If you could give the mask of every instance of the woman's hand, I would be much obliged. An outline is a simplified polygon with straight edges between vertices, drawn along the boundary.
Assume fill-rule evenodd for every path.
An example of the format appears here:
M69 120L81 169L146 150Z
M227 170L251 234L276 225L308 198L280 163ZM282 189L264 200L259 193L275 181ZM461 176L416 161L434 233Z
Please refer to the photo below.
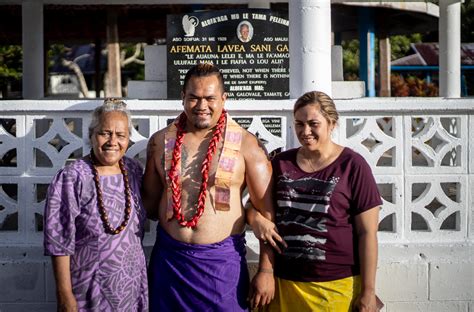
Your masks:
M249 207L247 210L247 219L257 239L259 239L261 243L270 244L279 254L281 251L279 244L287 249L287 244L283 239L278 233L277 229L274 223L264 217L253 207Z
M361 287L362 291L358 298L356 299L354 307L359 311L368 312L373 312L378 311L375 293L375 281L378 253L377 236L379 207L375 207L357 215L355 218L355 223L359 248Z
M361 293L356 299L354 303L353 311L362 312L377 312L380 310L377 306L376 297L374 293L369 293L367 294Z
M57 308L57 312L77 312L78 310L77 302L72 291L71 275L70 270L70 256L52 256L52 260L53 268L56 284Z
M78 310L77 302L72 292L68 292L66 293L58 293L57 296L58 301L57 306L57 311L60 312L77 312Z

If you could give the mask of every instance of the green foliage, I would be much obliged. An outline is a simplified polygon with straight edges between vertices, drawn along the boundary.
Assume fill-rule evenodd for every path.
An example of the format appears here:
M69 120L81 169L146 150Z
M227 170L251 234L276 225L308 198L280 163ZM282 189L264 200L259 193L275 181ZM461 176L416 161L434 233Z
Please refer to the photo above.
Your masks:
M127 72L127 75L128 79L133 80L144 80L145 78L144 71L144 65L133 62L132 63L125 65L125 66L122 70ZM121 50L126 52L125 53L125 58L131 57L135 52L135 46L137 45L130 43L124 43L126 44L121 44ZM144 49L141 49L138 59L143 60L144 60Z
M22 75L22 47L17 45L9 45L7 46L0 46L0 84L4 83L8 80L20 80Z
M356 38L352 40L342 42L343 52L343 60L344 80L358 80L359 68L359 42ZM391 59L394 60L413 53L410 46L411 43L415 43L422 42L422 34L413 34L409 36L398 35L390 37L391 49ZM376 38L375 49L375 61L378 62L378 41Z
M65 56L67 49L64 44L53 44L52 46L51 44L47 52L48 66L50 70L54 65L60 58Z
M343 53L343 65L344 79L349 81L354 80L358 80L359 60L359 40L354 39L349 41L342 41Z
M422 35L417 33L408 36L400 35L390 36L391 52L391 60L395 60L413 53L410 49L411 49L410 44L413 43L417 43L422 42Z
M21 87L22 71L22 47L18 45L7 45L3 46L0 46L0 98L7 98L11 96L18 96L13 94L17 93Z

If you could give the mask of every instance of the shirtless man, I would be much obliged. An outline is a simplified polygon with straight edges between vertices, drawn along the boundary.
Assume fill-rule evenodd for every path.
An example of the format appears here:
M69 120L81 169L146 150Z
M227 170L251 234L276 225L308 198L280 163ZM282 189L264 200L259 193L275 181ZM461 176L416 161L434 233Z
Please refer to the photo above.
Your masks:
M268 236L269 244L261 240L259 269L249 288L248 272L245 257L245 211L242 205L242 192L247 186L253 206L269 219L273 219L273 205L271 197L271 166L264 149L253 135L236 124L225 112L224 105L227 95L224 91L223 77L218 68L210 64L199 64L190 69L185 78L182 94L184 111L173 124L155 133L148 142L143 198L149 215L158 219L157 239L152 254L149 266L150 300L150 311L246 311L250 307L262 306L270 302L274 294L273 257L271 246L276 242Z

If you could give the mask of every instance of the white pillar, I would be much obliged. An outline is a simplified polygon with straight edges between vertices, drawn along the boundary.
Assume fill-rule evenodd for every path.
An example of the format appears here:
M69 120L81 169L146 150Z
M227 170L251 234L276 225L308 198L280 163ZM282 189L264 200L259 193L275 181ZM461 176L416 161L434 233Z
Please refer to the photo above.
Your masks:
M323 91L331 97L331 13L330 0L293 0L289 2L289 19L290 23L289 27L290 61L290 98L296 98L300 96L305 92L314 90Z
M444 0L439 3L440 8L439 27L439 92L441 97L456 98L460 97L461 91L461 80L460 43L461 39L460 30L461 5L459 0Z
M42 1L24 1L22 5L22 26L23 70L22 87L23 99L38 99L44 97L44 50L43 27L43 5Z

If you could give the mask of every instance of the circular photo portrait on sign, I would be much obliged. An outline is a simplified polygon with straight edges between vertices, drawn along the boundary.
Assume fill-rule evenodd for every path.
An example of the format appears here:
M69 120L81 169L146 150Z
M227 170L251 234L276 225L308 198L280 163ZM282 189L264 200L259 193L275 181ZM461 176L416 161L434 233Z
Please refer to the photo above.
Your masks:
M251 23L247 21L243 21L239 23L237 27L237 34L238 38L240 41L245 43L250 42L253 36L253 31L254 31L253 27Z

